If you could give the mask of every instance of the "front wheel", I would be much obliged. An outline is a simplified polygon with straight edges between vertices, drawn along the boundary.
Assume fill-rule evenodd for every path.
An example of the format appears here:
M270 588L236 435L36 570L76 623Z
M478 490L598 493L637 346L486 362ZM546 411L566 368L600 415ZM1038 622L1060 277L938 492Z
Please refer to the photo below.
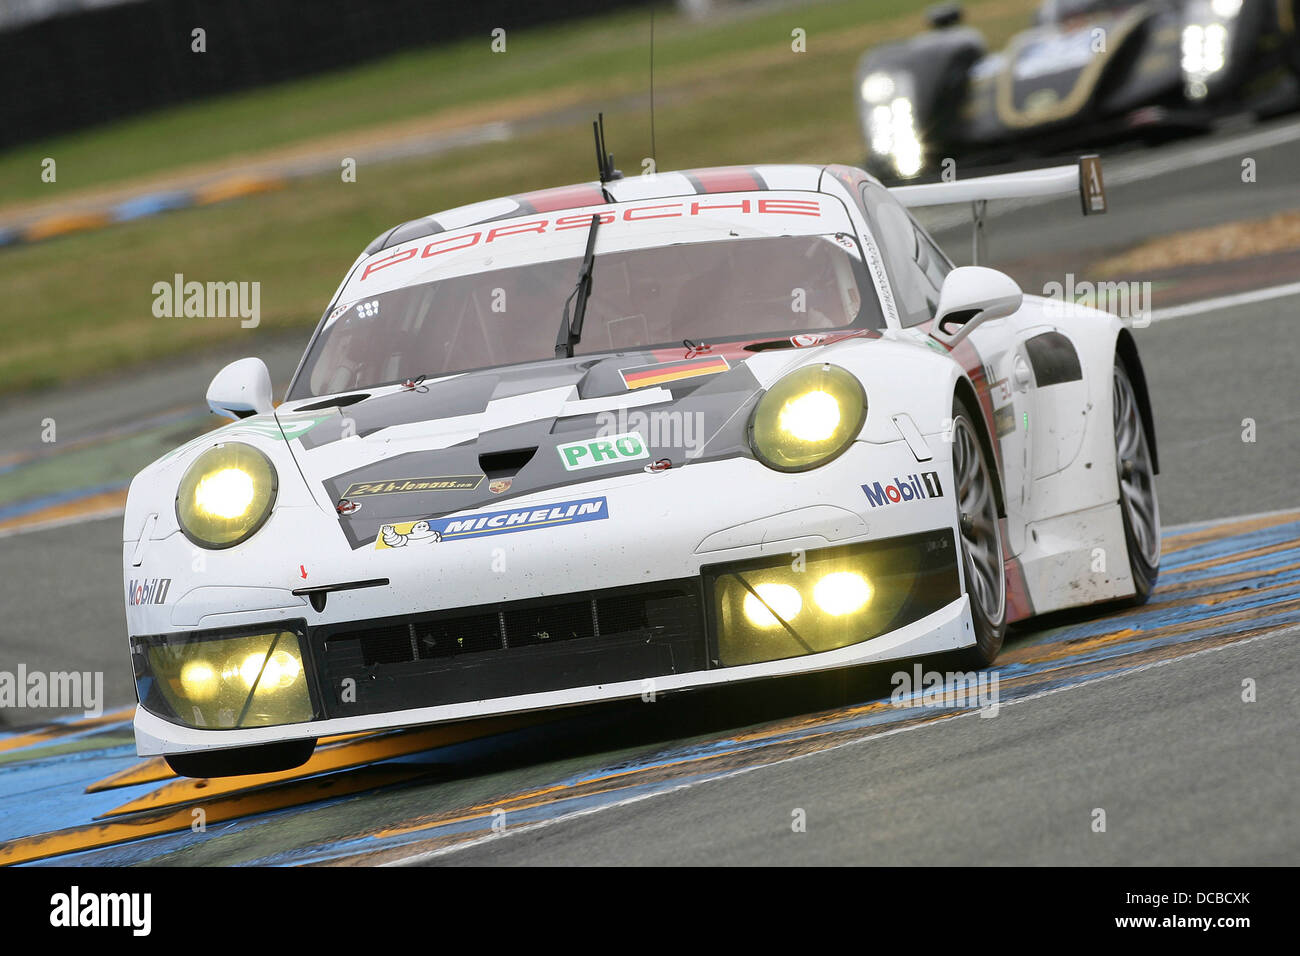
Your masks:
M1113 377L1113 412L1119 497L1127 550L1135 591L1133 603L1144 604L1149 600L1158 575L1161 547L1159 514L1153 461L1137 396L1122 361L1116 360Z
M952 449L962 560L977 643L963 653L963 658L974 666L983 667L992 664L1001 648L1006 633L1006 591L1004 566L992 472L988 465L971 413L960 403L953 408Z

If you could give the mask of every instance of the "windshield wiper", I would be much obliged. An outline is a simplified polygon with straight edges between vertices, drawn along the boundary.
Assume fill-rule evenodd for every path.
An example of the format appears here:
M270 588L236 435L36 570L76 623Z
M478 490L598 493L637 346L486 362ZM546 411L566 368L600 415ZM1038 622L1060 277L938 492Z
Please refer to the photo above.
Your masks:
M555 351L556 357L571 358L574 353L574 348L580 341L587 303L591 293L594 261L594 244L600 220L599 214L593 214L582 263L574 290L565 302L562 325L557 336ZM576 298L576 302L570 319L570 305Z

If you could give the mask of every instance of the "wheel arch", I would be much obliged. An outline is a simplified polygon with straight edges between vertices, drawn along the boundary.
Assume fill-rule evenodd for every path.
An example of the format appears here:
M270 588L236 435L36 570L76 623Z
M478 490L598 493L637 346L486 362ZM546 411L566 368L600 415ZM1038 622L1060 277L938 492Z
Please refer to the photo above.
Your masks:
M976 390L968 378L962 376L957 379L953 397L963 403L972 414L986 462L995 477L993 482L998 518L1005 518L1006 514L1002 471L989 434L989 429Z
M1160 468L1154 419L1147 381L1134 338L1130 330L1126 328L1120 328L1117 338L1115 350L1116 356L1122 363L1138 398L1139 407L1150 448L1154 474L1160 474Z

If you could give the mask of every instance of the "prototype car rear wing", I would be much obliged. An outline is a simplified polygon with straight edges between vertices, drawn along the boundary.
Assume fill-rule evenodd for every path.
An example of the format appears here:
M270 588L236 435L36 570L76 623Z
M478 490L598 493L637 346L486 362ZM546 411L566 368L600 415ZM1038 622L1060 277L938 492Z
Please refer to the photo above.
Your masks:
M978 264L982 247L984 219L987 203L994 200L1025 199L1063 195L1078 191L1083 215L1105 214L1108 208L1099 155L1080 156L1076 165L1068 165L947 182L896 187L889 190L902 204L910 208L965 203L971 203L973 220L973 260Z

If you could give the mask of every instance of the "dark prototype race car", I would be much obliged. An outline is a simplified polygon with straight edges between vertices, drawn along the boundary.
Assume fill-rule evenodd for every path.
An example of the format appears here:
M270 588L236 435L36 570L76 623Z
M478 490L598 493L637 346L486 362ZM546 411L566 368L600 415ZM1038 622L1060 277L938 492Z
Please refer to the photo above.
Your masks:
M961 8L954 4L930 9L932 31L865 52L855 74L858 111L868 149L866 167L883 179L908 180L938 167L945 156L997 163L1028 151L1045 153L1139 135L1149 136L1205 127L1218 117L1245 111L1267 116L1299 107L1300 46L1295 29L1300 0L1044 0L1033 27L1013 37L1003 52L989 52L979 31L961 25Z

